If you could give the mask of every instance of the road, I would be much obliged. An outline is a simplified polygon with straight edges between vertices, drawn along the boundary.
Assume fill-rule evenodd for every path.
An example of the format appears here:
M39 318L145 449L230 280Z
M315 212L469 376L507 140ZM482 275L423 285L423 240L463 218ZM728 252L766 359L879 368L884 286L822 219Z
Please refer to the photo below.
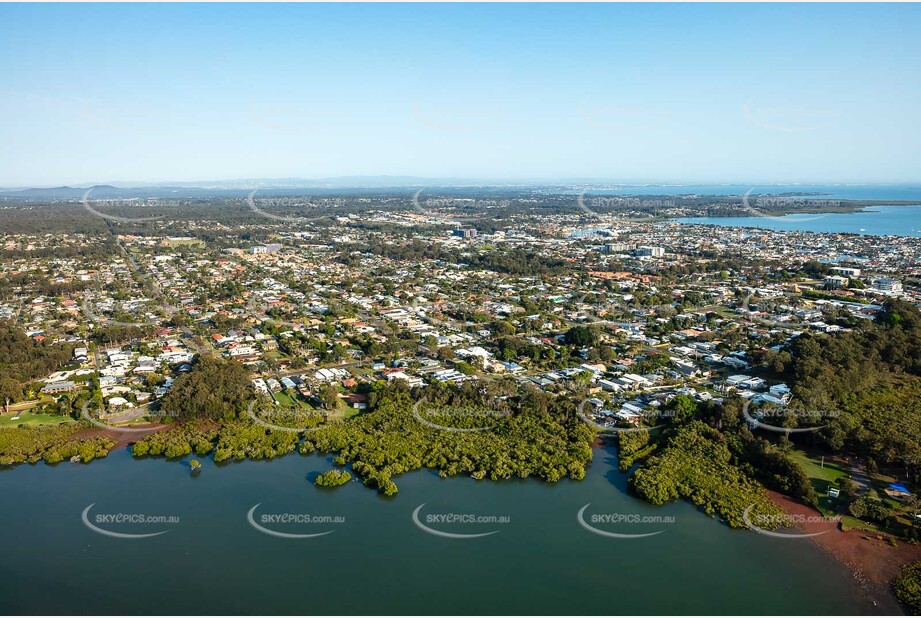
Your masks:
M177 314L181 314L180 310L167 302L166 298L158 284L154 279L146 275L121 240L117 240L117 244L124 255L134 274L140 281L144 281L148 283L156 296L162 310L172 318ZM191 330L186 324L180 324L179 329L191 342L201 356L211 354L207 347Z
M24 300L20 299L19 304L16 315L13 321L13 326L18 325L21 318L22 313L24 304Z

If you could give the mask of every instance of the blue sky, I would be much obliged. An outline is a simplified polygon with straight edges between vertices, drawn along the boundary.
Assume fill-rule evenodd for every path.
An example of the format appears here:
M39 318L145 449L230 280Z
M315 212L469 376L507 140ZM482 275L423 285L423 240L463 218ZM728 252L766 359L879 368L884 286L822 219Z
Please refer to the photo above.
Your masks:
M362 175L544 179L603 178L619 181L708 182L921 182L921 5L365 5L4 5L0 7L0 186L31 186L104 181L150 181Z

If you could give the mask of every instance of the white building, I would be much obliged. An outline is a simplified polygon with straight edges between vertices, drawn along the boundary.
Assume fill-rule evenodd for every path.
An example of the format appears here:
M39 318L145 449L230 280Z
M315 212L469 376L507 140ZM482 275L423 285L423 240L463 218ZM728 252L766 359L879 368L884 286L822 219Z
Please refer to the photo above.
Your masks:
M870 281L873 287L873 288L882 291L886 292L899 293L903 291L903 286L900 280L888 277L878 277Z

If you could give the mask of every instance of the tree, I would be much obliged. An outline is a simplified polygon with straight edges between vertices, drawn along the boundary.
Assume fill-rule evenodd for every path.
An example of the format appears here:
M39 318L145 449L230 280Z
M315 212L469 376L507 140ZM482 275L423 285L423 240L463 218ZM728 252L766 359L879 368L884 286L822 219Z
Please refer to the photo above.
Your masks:
M348 483L352 476L346 470L331 470L317 476L314 482L317 486L326 487L335 487Z
M163 399L160 410L169 416L181 420L206 419L218 420L235 418L245 414L248 405L257 398L248 372L244 366L235 360L204 356L197 359L193 365L192 371L177 378L168 393Z
M684 395L676 395L665 405L664 409L667 413L670 424L680 424L688 421L692 419L697 415L699 406L697 402L691 397Z
M324 406L327 410L334 410L338 407L339 393L338 387L334 384L327 384L321 389L319 397Z
M921 560L903 566L896 577L893 581L893 588L898 599L913 615L917 615L921 614Z
M852 479L848 477L843 477L838 480L838 484L841 492L847 497L852 499L857 497L859 490L858 484Z
M4 413L9 413L9 404L22 398L24 394L21 386L17 380L7 376L0 376L0 399L4 406Z
M584 326L574 326L565 333L564 338L565 343L577 347L589 347L595 344L597 340L597 334L594 329Z

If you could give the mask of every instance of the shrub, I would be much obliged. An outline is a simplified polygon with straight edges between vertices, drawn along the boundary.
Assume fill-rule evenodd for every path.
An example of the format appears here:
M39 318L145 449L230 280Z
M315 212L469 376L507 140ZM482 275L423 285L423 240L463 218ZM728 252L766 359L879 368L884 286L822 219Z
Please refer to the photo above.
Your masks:
M917 561L903 566L896 577L893 581L893 589L900 603L913 615L921 615L921 561Z

